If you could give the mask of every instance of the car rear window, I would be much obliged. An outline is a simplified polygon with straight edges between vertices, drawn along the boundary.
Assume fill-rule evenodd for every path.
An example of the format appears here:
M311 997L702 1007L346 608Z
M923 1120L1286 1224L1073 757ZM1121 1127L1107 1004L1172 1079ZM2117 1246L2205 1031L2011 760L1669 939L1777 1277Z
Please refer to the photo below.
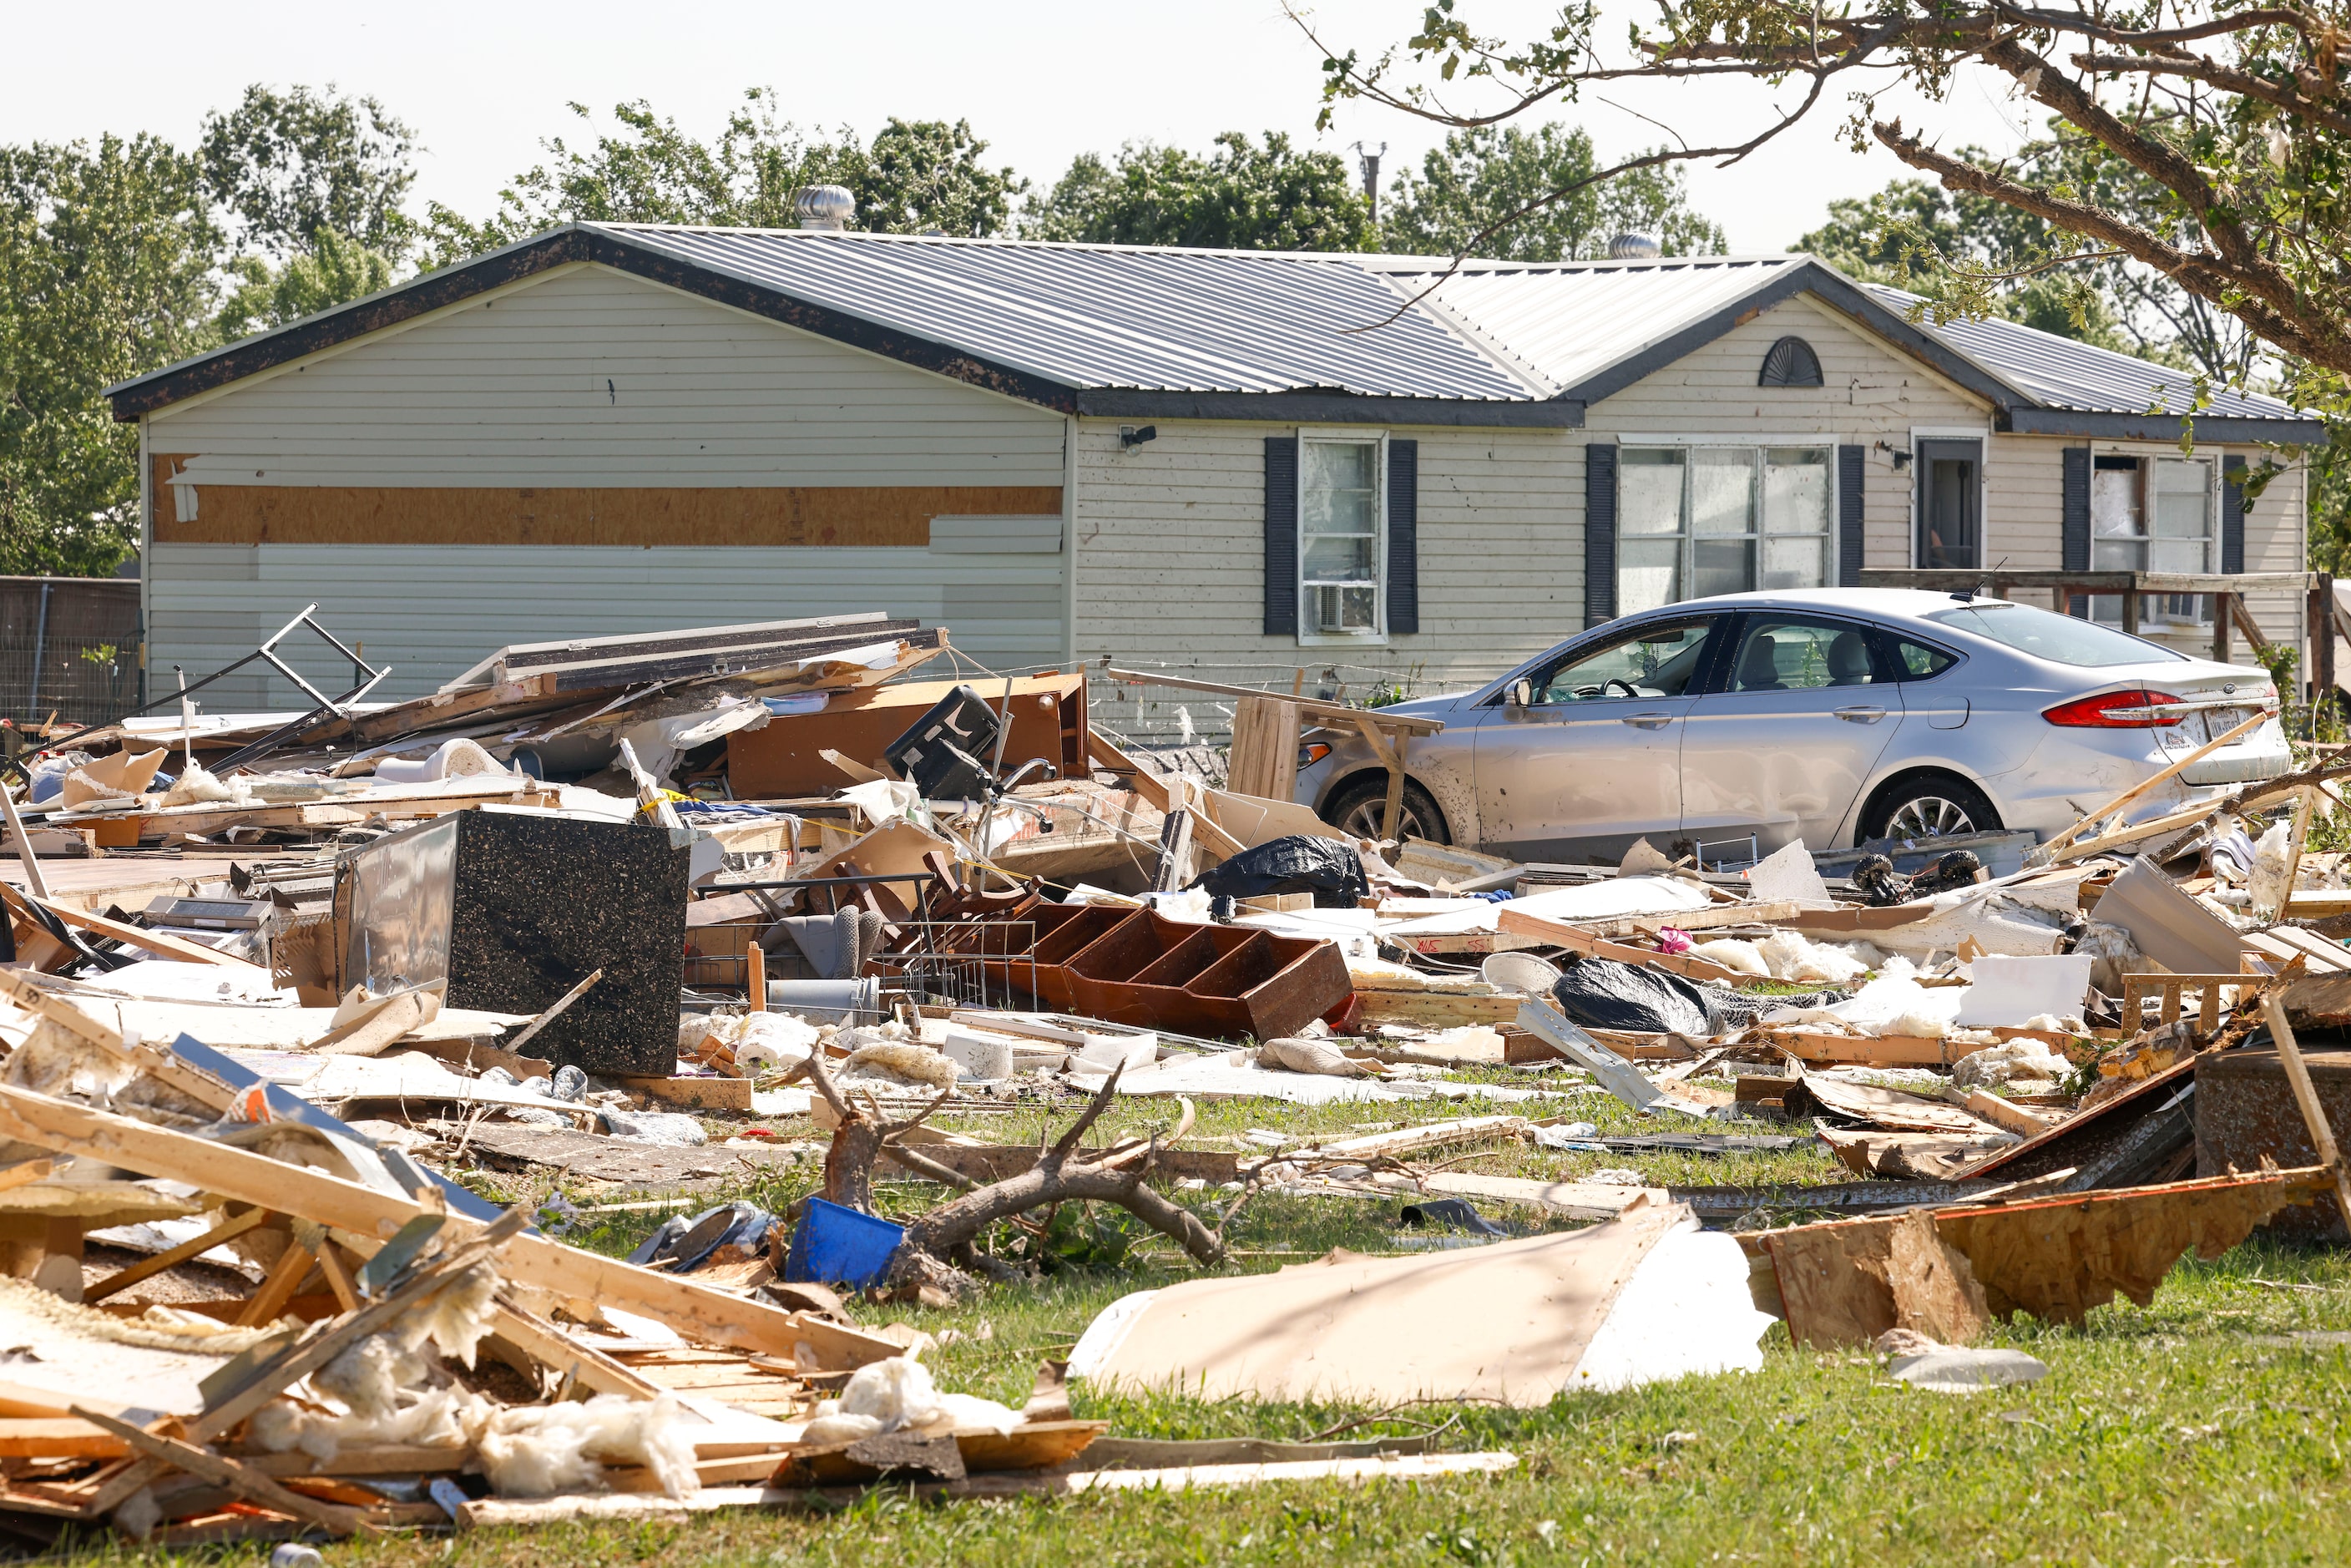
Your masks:
M2075 667L2099 667L2168 661L2185 661L2185 655L2136 637L2085 621L2023 605L2001 604L1980 608L1953 609L1930 614L1926 619L1954 630L1974 633L2043 660Z

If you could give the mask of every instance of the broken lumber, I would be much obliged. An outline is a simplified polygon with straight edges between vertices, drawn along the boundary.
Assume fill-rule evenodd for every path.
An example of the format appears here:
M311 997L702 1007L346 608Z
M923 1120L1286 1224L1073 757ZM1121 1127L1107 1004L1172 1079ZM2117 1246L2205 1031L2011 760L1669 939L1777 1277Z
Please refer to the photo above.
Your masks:
M293 1214L362 1237L387 1237L427 1210L425 1206L310 1168L300 1167L107 1112L61 1102L20 1089L0 1085L0 1135L53 1149L93 1155L151 1176L184 1181L226 1198ZM507 1242L501 1271L515 1281L661 1319L688 1339L791 1357L803 1343L829 1367L845 1369L903 1354L898 1343L803 1313L789 1312L678 1277L642 1269L538 1237L519 1236ZM484 1228L480 1221L452 1214L447 1221L461 1238Z
M1596 936L1576 925L1533 914L1505 904L1498 907L1498 928L1506 933L1541 938L1544 944L1584 955L1664 968L1694 979L1714 979L1735 983L1743 977L1739 972L1688 954L1672 954L1625 945Z

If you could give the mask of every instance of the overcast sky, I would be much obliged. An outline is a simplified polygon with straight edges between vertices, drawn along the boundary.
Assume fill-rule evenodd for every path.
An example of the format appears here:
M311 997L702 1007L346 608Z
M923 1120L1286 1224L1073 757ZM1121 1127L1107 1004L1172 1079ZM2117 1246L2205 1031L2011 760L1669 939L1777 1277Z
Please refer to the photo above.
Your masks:
M1320 58L1273 0L1188 0L1177 6L1017 0L987 6L941 0L703 2L675 8L606 0L489 5L414 0L363 16L340 5L218 0L193 15L183 3L120 0L104 7L13 5L10 48L0 64L0 141L67 140L143 130L192 141L206 110L231 105L248 82L328 84L378 98L417 130L423 147L416 195L483 215L504 183L538 159L540 138L578 130L565 105L643 98L698 134L714 131L746 87L774 86L788 116L804 125L851 124L869 133L889 117L967 119L998 162L1049 183L1076 153L1147 139L1199 148L1219 131L1280 129L1343 152L1358 141L1389 143L1389 161L1418 157L1441 133L1395 111L1347 105L1334 131L1315 135ZM1835 134L1845 111L1841 87L1809 122L1735 169L1693 168L1692 198L1741 252L1782 251L1819 221L1830 198L1865 193L1905 172L1887 153L1851 154ZM1560 112L1588 126L1605 153L1654 143L1663 133L1628 110L1652 115L1698 145L1744 139L1770 102L1762 89L1714 86L1611 95ZM1948 105L1903 104L1907 120L1944 142L2012 145L2020 128L2015 107L1966 78ZM1315 20L1332 41L1369 53L1406 35L1421 12L1418 0L1326 0ZM1462 0L1474 25L1527 37L1546 8L1508 0ZM1625 22L1612 16L1603 36L1621 38Z

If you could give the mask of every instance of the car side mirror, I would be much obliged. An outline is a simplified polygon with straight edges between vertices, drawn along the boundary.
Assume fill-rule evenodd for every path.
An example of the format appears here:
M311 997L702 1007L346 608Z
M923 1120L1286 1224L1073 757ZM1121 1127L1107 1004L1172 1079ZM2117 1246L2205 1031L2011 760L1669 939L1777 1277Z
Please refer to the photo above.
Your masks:
M1524 707L1531 706L1532 690L1530 680L1520 679L1511 683L1509 692L1509 699L1512 706Z

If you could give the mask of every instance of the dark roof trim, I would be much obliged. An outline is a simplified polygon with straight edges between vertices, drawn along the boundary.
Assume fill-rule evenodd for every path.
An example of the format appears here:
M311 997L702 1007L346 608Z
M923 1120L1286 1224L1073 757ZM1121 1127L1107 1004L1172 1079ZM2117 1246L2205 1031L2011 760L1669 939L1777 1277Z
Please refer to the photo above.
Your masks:
M1081 391L1077 395L1077 412L1083 415L1149 418L1498 428L1581 429L1586 407L1581 401L1556 400L1512 402L1320 392L1233 393L1105 389Z
M2103 439L2178 441L2183 421L2179 415L2134 414L2037 408L2013 408L1997 423L2000 428L2018 434ZM2221 417L2197 416L2192 421L2194 440L2217 444L2325 444L2328 435L2325 421L2301 418Z
M298 323L109 388L115 419L127 423L151 412L571 262L591 261L997 392L1068 413L1077 412L1076 390L1068 384L797 298L705 266L686 262L628 236L590 227L568 226Z
M1800 293L1809 293L1863 323L1955 382L2001 409L2023 400L2016 391L1891 311L1824 266L1809 261L1783 267L1740 299L1564 391L1559 395L1589 404L1618 392L1713 341L1761 311Z

